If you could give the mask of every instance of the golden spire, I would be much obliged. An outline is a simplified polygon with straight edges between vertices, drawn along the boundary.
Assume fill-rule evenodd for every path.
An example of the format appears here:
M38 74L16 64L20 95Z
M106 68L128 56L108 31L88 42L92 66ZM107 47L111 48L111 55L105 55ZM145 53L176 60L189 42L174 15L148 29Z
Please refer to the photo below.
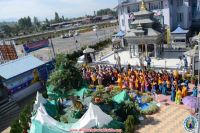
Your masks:
M144 0L142 0L141 4L140 11L142 11L146 10L146 6L145 5Z

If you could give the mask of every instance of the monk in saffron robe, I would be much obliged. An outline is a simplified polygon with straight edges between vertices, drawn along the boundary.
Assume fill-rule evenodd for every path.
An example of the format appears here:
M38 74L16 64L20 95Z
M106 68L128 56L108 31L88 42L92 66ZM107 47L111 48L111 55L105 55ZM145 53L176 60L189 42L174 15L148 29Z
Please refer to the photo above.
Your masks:
M180 87L176 93L175 103L178 104L182 103L181 102L182 96L182 94L180 89Z
M182 88L182 97L185 98L183 97L187 96L188 90L187 92L187 87L184 85Z

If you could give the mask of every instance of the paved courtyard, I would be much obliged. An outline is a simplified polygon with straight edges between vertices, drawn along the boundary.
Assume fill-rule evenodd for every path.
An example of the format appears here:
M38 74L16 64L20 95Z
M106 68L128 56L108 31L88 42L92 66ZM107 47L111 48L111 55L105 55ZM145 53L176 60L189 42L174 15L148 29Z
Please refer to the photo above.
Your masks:
M159 112L153 115L150 115L146 116L146 118L138 127L137 133L186 133L183 126L183 122L186 117L190 114L188 110L182 107L183 108L178 107L174 105L162 105L162 106Z
M165 55L166 56L161 59L156 58L152 58L152 60L151 67L162 68L169 68L174 69L178 68L181 63L180 59L178 57L177 53L170 53L166 54L165 52ZM139 65L139 58L136 57L130 58L130 55L128 50L124 51L122 51L118 53L121 59L121 64L124 65L130 64L135 66L138 65ZM114 54L110 54L110 55L103 59L103 60L101 61L106 62L110 64L114 64L117 62L114 59ZM166 57L169 55L167 54L175 54L175 56L170 58ZM190 58L188 58L188 64L190 64ZM184 53L178 53L181 55ZM146 62L143 63L146 64Z

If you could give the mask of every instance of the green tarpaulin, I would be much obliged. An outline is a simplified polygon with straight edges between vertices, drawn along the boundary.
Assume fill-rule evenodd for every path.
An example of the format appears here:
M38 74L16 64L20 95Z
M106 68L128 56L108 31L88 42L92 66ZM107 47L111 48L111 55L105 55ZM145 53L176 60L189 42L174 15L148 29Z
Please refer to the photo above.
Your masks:
M81 90L76 91L74 95L77 96L81 97L79 98L83 98L83 97L87 92L88 94L88 89L84 87L85 88L79 89Z
M116 95L112 98L113 101L119 104L127 100L129 100L129 96L125 90L120 93Z

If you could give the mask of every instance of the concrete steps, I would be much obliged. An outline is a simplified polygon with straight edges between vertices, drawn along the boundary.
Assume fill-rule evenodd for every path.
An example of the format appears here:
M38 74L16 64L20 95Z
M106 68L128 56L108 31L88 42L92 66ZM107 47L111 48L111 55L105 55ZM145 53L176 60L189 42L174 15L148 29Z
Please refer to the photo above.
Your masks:
M10 100L10 101L5 102L1 104L0 105L0 132L9 127L10 125L13 121L15 119L19 116L20 110L19 106L17 104L14 100Z

